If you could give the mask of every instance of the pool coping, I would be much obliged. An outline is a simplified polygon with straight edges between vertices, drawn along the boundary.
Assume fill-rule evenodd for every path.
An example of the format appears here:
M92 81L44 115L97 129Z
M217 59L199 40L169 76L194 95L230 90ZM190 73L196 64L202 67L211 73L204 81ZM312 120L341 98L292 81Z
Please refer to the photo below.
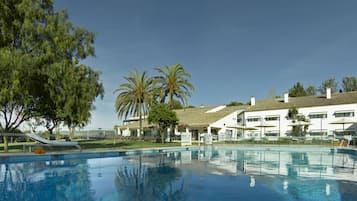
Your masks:
M205 145L197 146L199 145L176 147L158 147L152 148L130 149L106 150L65 151L57 152L49 152L44 154L26 153L12 153L8 154L0 153L0 164L10 163L25 162L48 161L58 160L81 159L99 158L110 157L118 157L150 154L167 153L181 151L186 151L203 150L211 148L221 147L232 148L239 150L256 151L279 151L302 152L300 151L309 152L324 152L337 153L350 154L357 157L357 149L350 147L351 148L343 147L333 147L317 145L305 145L291 146L277 145L273 146L269 145L240 145L240 146L229 144L221 144L217 145Z
M181 151L188 150L197 150L198 146L189 146L185 147L175 147L153 148L132 149L110 150L105 150L97 151L99 150L76 151L70 151L52 152L48 152L44 154L26 153L0 154L0 164L5 163L29 162L44 161L60 160L77 159L101 158L108 157L116 157L136 155L143 154L153 154L171 152Z

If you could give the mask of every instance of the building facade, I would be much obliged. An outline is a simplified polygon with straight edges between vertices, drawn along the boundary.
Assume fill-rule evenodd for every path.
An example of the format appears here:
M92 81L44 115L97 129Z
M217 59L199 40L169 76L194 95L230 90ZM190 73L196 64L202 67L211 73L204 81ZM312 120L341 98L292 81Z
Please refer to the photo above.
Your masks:
M201 137L204 133L212 134L213 140L226 141L244 139L258 139L265 138L269 140L276 140L281 137L300 136L304 136L308 139L316 138L321 139L348 138L348 137L357 138L357 92L351 92L332 94L330 89L327 89L326 95L320 96L289 97L289 94L284 94L283 98L272 99L260 101L256 101L254 97L251 98L250 105L236 106L228 107L224 105L220 106L212 106L175 110L178 118L179 122L174 131L175 135L179 136L183 133L187 133L191 134L193 140L202 140ZM139 126L138 122L132 119L123 126L117 126L117 134L124 136L139 136ZM144 118L143 125L144 135L153 135L156 131L155 125L149 125ZM295 110L297 118L291 118L291 110ZM296 133L295 127L300 127L301 133Z
M355 138L357 137L357 92L353 92L334 94L330 95L330 88L325 96L289 97L286 93L282 99L267 100L255 103L255 98L252 96L251 105L246 110L238 115L238 125L249 128L257 128L245 132L244 138L265 138L273 139L279 137L285 137L297 134L293 132L293 126L300 126L305 137L310 138L326 138L333 137L342 138L350 135ZM303 120L293 119L289 116L289 111L295 109L297 113Z
M236 125L237 118L238 114L245 110L246 106L228 106L223 105L219 106L203 106L195 108L182 109L178 110L174 110L179 120L178 124L175 129L174 134L179 138L180 134L187 133L191 134L193 140L202 140L203 134L208 133L212 134L214 139L218 140L218 136L224 136L224 139L228 138L232 140L237 140L238 132L235 128L229 125ZM138 121L132 121L121 126L116 126L117 134L123 136L139 136L139 125ZM143 130L145 136L149 135L153 135L157 134L155 125L150 125L145 118L143 121Z

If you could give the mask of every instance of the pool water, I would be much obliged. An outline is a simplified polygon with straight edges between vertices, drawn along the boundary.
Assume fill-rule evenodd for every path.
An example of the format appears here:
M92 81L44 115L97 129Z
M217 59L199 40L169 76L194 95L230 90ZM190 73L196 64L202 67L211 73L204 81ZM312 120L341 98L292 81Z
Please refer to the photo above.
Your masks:
M62 200L111 201L149 201L153 200L162 201L166 200L181 201L215 201L240 200L244 201L259 200L319 201L323 200L340 201L349 201L356 200L357 194L357 179L356 156L352 154L332 152L328 150L302 152L298 150L269 150L239 149L232 147L200 147L202 148L189 150L185 149L173 151L167 150L158 153L130 154L116 157L86 158L85 154L71 159L59 160L43 160L0 163L0 201L7 201L38 201Z

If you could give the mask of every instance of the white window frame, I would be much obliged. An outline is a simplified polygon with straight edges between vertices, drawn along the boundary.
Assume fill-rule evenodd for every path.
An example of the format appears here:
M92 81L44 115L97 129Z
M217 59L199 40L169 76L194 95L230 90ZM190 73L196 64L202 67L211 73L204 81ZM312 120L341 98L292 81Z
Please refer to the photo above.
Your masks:
M354 117L355 115L355 111L353 110L348 110L346 111L335 111L333 115L336 117L334 118L339 118L350 117ZM340 116L336 114L345 114L342 116ZM346 114L351 114L347 116L346 115Z

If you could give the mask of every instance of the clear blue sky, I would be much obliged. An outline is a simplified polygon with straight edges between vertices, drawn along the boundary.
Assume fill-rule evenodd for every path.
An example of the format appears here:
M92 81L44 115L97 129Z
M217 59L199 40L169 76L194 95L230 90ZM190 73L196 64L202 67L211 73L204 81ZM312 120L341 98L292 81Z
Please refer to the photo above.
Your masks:
M152 68L169 64L181 63L192 75L192 82L196 89L189 101L189 105L216 105L228 103L232 101L247 102L252 95L259 99L266 99L273 90L277 95L281 95L299 81L306 87L310 85L319 86L324 79L333 78L340 82L343 76L357 76L357 1L315 0L301 0L297 1L281 0L248 0L120 0L56 0L55 9L67 9L70 19L75 25L84 27L96 34L96 57L83 61L101 72L105 88L105 100L97 100L90 128L111 128L120 122L114 112L115 96L113 92L123 81L123 76L127 76L131 70L148 71L151 76L156 73Z

